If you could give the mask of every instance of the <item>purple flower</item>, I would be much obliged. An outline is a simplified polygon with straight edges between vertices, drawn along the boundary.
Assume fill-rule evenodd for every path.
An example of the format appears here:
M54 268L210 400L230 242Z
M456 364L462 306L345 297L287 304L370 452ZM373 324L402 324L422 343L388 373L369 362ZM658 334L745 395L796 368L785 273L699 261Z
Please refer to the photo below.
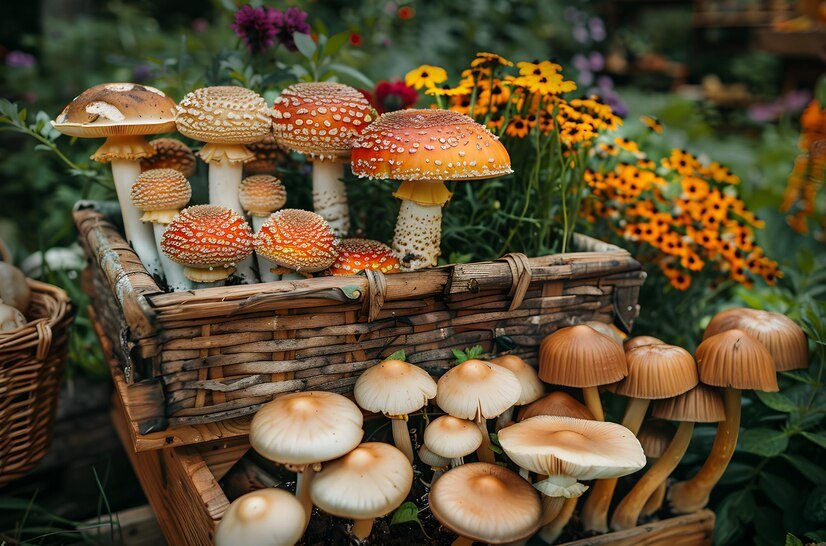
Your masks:
M36 60L34 56L30 54L17 50L15 50L8 53L5 59L7 66L14 67L21 67L26 68L36 66Z
M590 31L591 37L594 41L599 42L603 41L606 37L606 31L603 20L597 17L589 19L588 24Z
M261 52L271 47L278 32L277 26L281 13L273 8L263 7L254 8L248 5L243 5L235 14L235 20L231 27L252 53Z
M573 27L572 34L574 39L578 42L583 44L588 42L589 38L589 34L587 29L584 26L578 25Z
M275 29L278 41L290 51L297 51L293 36L294 33L310 34L310 25L306 22L308 15L305 11L292 7L283 12L273 10L276 12Z
M601 71L604 67L604 58L602 54L598 51L594 51L589 54L588 61L590 65L590 69L596 72Z
M751 106L748 110L748 115L754 122L765 122L774 121L778 119L782 113L782 106L775 101L758 104Z
M586 56L582 54L578 53L572 57L572 63L575 68L580 72L590 70L590 64Z
M783 98L783 100L787 109L793 112L801 111L808 105L812 98L811 91L804 89L802 90L794 90L787 93Z

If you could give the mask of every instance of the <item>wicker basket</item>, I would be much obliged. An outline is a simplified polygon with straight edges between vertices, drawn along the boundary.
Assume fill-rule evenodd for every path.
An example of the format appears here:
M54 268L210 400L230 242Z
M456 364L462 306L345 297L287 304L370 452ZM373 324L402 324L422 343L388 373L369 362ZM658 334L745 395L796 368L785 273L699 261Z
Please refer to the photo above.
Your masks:
M32 299L28 312L29 324L7 335L0 336L0 487L22 476L36 465L48 450L68 345L69 329L73 319L72 307L68 297L63 290L48 284L29 280L32 291ZM9 259L4 246L0 242L0 252L4 262Z
M359 372L395 351L403 348L414 362L437 376L453 364L452 349L481 344L488 351L509 350L535 364L537 347L543 337L559 327L589 320L612 322L627 332L638 313L637 298L644 275L639 264L623 249L581 236L575 241L582 252L530 258L514 253L496 261L457 265L386 276L372 271L366 275L334 277L163 293L105 213L107 204L84 202L76 205L74 217L90 263L86 287L106 336L113 341L128 388L127 411L140 435L172 427L197 426L248 416L279 393L305 389L319 389L349 393Z

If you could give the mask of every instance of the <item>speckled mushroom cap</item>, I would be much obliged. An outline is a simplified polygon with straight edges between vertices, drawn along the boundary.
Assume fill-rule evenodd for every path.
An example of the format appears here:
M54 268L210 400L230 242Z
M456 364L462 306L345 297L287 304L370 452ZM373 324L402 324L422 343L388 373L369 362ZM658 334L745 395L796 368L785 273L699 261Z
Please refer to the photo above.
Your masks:
M354 388L355 400L360 407L368 411L394 416L407 415L417 411L426 405L430 399L435 398L437 387L436 383L427 372L415 365L399 360L390 359L382 362L368 369L359 376Z
M483 440L482 432L474 422L449 415L444 415L433 420L425 429L423 438L424 444L434 453L440 456L450 458L460 458L476 451L480 446Z
M145 213L140 220L144 222L155 221L161 223L170 223L179 210L186 207L191 197L191 185L181 172L170 168L163 169L153 169L145 171L138 176L130 191L131 201L136 208Z
M511 371L503 367L480 360L470 359L452 368L439 379L437 386L436 403L442 410L451 415L465 419L478 420L496 417L515 404L521 395L522 389L520 382Z
M287 192L280 180L274 176L264 174L249 176L243 179L239 186L238 194L241 205L251 216L265 217L280 209L286 204Z
M196 172L196 160L195 156L189 147L184 143L179 140L172 138L160 138L149 141L149 144L156 153L150 157L140 159L141 170L146 171L152 169L160 169L169 168L174 169L182 173L187 178L192 177Z
M277 142L272 134L269 134L261 140L253 143L247 144L247 148L254 154L254 158L244 164L244 171L247 176L258 174L274 174L280 165L284 164L289 159L288 155L284 150Z
M743 308L736 308L720 312L714 316L706 328L704 335L704 339L730 329L737 328L758 340L768 349L775 361L777 371L787 371L799 369L804 369L808 367L808 344L805 333L797 324L786 316L779 313Z
M232 502L222 518L215 535L215 546L234 546L242 544L246 546L291 546L297 543L303 534L306 515L304 508L295 496L283 490L272 488L266 488L245 494Z
M319 215L308 211L296 209L283 209L271 215L263 224L255 236L255 250L269 260L281 266L298 271L313 272L321 271L332 265L338 253L339 242L326 220Z
M494 358L489 362L503 367L509 370L516 376L520 383L521 387L521 394L515 405L525 405L535 401L541 397L544 393L545 389L544 385L538 377L536 369L529 365L520 357L513 355L505 355Z
M408 109L382 114L375 122L365 129L353 149L351 164L353 173L358 176L379 179L410 180L449 180L490 178L512 173L508 152L495 135L466 115L449 110L433 109L428 110Z
M363 129L373 120L372 107L363 95L356 89L339 83L329 82L307 82L292 85L285 89L273 104L273 133L276 139L281 145L300 153L319 159L349 159L353 143Z
M505 544L529 538L537 529L541 521L542 506L539 494L530 484L513 471L491 463L478 462L463 465L448 471L435 482L429 494L429 504L434 516L444 526L460 536L488 544Z
M146 135L174 131L175 103L161 91L153 87L131 83L105 83L93 87L85 91L68 104L52 123L57 130L66 135L84 138L94 138L124 135Z
M686 392L698 384L697 366L689 352L679 347L665 344L640 346L625 353L628 367L628 376L608 388L611 392L632 398L652 400L674 397Z
M558 385L583 388L610 384L621 380L627 373L627 366L622 346L588 326L578 325L558 330L543 339L539 352L539 377L545 382Z
M725 409L722 395L718 389L700 383L696 387L685 393L673 398L653 401L651 413L653 417L675 421L703 423L719 422L725 420Z
M175 119L178 131L185 136L204 142L220 144L249 144L260 140L270 132L271 124L270 111L263 97L251 90L235 86L216 86L200 88L187 94L177 107Z
M213 205L196 205L182 210L165 231L161 241L161 249L171 260L185 266L185 273L190 274L187 269L209 269L230 268L251 254L253 247L253 234L246 221L229 208Z
M662 340L652 336L642 335L644 336L636 336L625 341L624 346L624 351L629 351L638 347L649 345L665 344Z
M377 270L385 274L400 273L400 263L390 247L379 241L353 238L341 240L338 256L330 269L331 275L352 275L368 269Z
M668 447L674 434L674 428L668 421L661 419L647 419L641 427L637 437L642 447L646 457L656 459L662 456L662 455Z
M340 517L360 520L382 517L400 506L410 491L413 481L413 469L405 454L390 444L378 442L368 442L360 445L342 457L324 465L323 469L315 475L310 487L310 494L313 504L325 512Z
M774 359L764 345L741 330L731 329L707 338L698 346L695 355L701 381L708 385L741 389L751 389L772 392L778 392Z
M585 419L594 419L593 415L587 407L570 395L562 391L555 391L520 409L517 420L521 421L539 415L545 415L564 416Z

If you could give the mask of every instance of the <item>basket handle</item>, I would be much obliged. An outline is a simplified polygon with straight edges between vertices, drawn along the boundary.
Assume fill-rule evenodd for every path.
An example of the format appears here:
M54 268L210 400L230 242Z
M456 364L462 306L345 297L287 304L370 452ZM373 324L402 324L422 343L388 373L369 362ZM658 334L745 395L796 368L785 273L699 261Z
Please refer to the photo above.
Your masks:
M376 270L366 269L364 272L367 280L367 284L362 299L362 307L361 314L367 316L367 321L371 322L376 319L384 304L386 296L387 284L385 275L380 271Z
M38 341L36 357L41 361L45 361L50 351L52 343L53 335L51 327L49 325L47 320L42 320L36 323L36 327L38 334Z
M507 311L512 311L520 307L527 292L532 279L531 265L526 255L521 253L510 253L503 256L499 261L505 261L509 266L511 271L512 283L508 295L512 297L512 300Z

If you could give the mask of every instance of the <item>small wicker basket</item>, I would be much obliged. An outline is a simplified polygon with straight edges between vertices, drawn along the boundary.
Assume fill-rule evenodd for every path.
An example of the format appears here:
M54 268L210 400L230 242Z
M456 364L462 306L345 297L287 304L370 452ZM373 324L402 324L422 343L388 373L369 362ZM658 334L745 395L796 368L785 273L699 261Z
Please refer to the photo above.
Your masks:
M22 476L34 467L48 450L68 345L69 329L73 319L72 306L66 293L59 288L45 283L28 280L33 294L27 314L29 321L27 325L0 337L0 488ZM8 251L0 240L0 260L9 261Z

